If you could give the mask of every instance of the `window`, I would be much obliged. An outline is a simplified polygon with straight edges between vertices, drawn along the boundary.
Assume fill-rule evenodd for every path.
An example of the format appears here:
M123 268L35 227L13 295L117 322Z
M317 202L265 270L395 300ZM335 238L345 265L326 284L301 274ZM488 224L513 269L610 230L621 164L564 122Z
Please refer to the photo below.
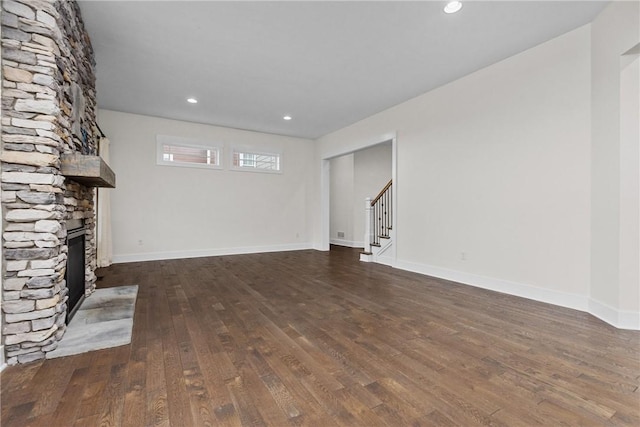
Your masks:
M163 144L163 161L168 162L191 163L213 165L218 165L217 150L208 149L196 147Z
M246 170L260 172L281 172L282 168L281 159L281 154L276 152L263 152L255 151L250 149L234 148L232 154L232 168L238 170Z
M221 148L205 141L201 141L162 135L157 135L157 164L162 165L208 168L221 168Z

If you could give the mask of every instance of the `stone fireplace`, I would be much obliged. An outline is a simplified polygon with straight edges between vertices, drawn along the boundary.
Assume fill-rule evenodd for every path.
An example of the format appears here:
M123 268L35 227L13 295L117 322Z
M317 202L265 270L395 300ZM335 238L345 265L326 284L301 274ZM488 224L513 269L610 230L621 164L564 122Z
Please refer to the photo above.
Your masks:
M5 360L8 364L24 363L44 358L48 352L56 348L65 331L69 295L65 279L68 252L67 239L67 222L72 219L82 221L84 228L84 295L90 295L95 287L96 250L95 233L94 189L62 175L60 158L65 153L96 154L99 134L96 123L96 100L93 51L76 2L61 0L8 0L2 2L2 141L1 168L3 235L2 260L2 338Z

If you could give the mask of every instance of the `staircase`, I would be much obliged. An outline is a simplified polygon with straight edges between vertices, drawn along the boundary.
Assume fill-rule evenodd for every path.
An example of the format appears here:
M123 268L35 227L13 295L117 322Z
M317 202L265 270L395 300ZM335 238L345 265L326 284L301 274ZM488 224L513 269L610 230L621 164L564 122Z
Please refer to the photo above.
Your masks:
M364 245L365 251L360 254L360 261L369 262L374 262L391 265L393 261L391 254L391 249L394 240L393 221L392 182L390 180L373 200L368 197L365 201L365 226Z

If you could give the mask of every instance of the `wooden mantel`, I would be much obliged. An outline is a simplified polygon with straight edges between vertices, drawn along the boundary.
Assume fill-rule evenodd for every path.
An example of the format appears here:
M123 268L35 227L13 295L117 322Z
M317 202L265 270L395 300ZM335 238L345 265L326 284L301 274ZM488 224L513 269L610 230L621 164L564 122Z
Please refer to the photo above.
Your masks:
M78 153L63 153L61 156L61 171L64 176L89 187L100 187L115 188L116 180L115 174L109 166L99 156L85 155Z

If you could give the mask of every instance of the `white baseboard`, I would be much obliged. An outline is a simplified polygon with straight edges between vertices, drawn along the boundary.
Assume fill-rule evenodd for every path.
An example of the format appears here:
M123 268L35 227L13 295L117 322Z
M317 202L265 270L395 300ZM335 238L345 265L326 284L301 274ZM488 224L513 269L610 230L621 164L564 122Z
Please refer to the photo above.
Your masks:
M398 268L465 284L481 288L552 304L583 311L588 311L588 298L585 296L569 293L498 279L448 269L439 267L398 260L394 266Z
M364 248L364 243L361 241L352 241L340 239L330 239L330 244L354 248Z
M114 254L113 259L113 263L123 263L175 259L230 255L257 253L278 252L313 249L312 243L301 243L299 244L289 244L262 246L223 248L196 250L184 251L154 252L131 254Z
M622 310L618 310L606 304L594 299L589 299L589 303L588 312L606 322L620 329L640 330L640 313L631 311Z
M376 256L374 262L384 265L392 267L395 267L394 263L393 258L392 258L388 256Z
M440 278L481 288L495 291L568 308L574 309L589 313L614 326L621 329L640 330L640 312L626 311L621 311L583 295L569 293L498 279L422 264L398 260L394 263L394 267L405 270Z

